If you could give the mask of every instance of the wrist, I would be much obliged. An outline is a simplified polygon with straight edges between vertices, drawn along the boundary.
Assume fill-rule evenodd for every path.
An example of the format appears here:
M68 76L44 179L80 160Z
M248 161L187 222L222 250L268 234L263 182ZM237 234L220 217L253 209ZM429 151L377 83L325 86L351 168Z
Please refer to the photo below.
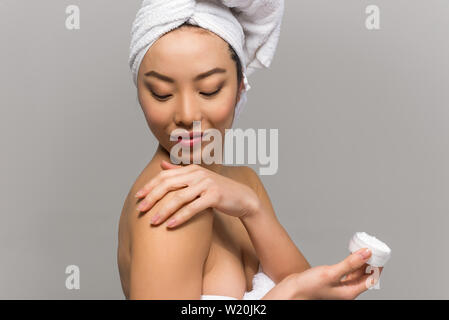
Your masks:
M298 278L297 273L294 273L289 275L282 280L279 284L280 288L281 287L286 300L308 300L309 298L306 294L302 289L300 283L298 283Z
M290 274L287 278L289 279L290 289L290 293L294 296L293 300L308 300L312 299L308 293L304 290L304 280L300 275L300 273L293 273L295 274Z
M245 214L239 218L243 221L251 220L261 215L262 213L263 207L261 202L259 198L253 190L251 189L252 196L246 197L246 203L244 206L245 210Z

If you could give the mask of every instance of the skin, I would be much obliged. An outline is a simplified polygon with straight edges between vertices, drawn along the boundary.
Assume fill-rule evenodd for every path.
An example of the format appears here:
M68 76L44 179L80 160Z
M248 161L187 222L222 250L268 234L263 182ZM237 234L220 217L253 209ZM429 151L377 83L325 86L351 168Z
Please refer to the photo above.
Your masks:
M259 264L276 285L263 299L352 299L367 289L365 282L369 275L365 274L366 261L356 252L335 265L311 267L279 222L267 193L257 174L250 167L229 167L219 164L171 164L169 151L178 141L170 141L170 132L180 128L192 131L193 121L201 121L201 129L217 128L224 137L225 128L231 128L235 107L244 84L237 82L236 66L230 55L227 43L216 35L200 28L184 27L168 33L156 41L145 55L138 73L138 98L150 129L160 143L154 156L136 180L125 201L119 225L118 262L123 291L127 299L200 299L201 294L218 294L241 298L245 291L251 291L252 279ZM174 218L174 225L169 225L169 218ZM202 149L208 143L202 142Z
M184 129L191 132L193 121L201 121L201 129L205 131L211 128L219 130L223 137L226 129L231 127L234 114L234 109L243 88L243 83L238 87L235 62L230 58L227 43L217 36L203 29L190 27L183 27L162 37L149 49L140 66L138 76L138 98L148 124L151 130L163 148L169 151L178 142L169 140L171 132L176 129ZM216 69L225 70L225 72L217 72L200 80L194 80L197 76ZM170 78L174 82L164 81L154 76L144 76L149 72L160 74ZM221 170L223 166L203 164L203 166L216 172ZM159 100L155 95L167 97ZM215 92L220 89L215 95L210 96L206 95ZM193 152L190 158L192 164ZM204 148L207 143L202 143ZM207 54L211 52L215 54Z

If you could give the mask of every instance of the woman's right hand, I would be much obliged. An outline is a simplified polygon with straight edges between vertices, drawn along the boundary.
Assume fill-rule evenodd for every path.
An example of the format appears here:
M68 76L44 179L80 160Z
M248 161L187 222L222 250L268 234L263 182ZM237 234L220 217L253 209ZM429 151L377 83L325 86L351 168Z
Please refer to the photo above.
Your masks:
M378 282L378 277L383 268L379 267L379 272L374 274L366 273L367 266L366 262L370 257L372 253L368 248L363 248L351 254L339 263L332 265L317 266L300 273L294 274L292 278L297 287L296 294L294 299L354 299L359 295L374 285Z
M261 299L269 300L273 299L304 300L331 299L335 300L340 299L354 299L359 295L374 285L378 282L378 277L383 268L379 267L379 272L370 273L366 273L367 266L366 262L371 255L371 251L367 250L367 255L363 256L366 248L363 248L351 254L339 263L332 265L324 265L310 268L300 273L295 273L290 275L285 278Z

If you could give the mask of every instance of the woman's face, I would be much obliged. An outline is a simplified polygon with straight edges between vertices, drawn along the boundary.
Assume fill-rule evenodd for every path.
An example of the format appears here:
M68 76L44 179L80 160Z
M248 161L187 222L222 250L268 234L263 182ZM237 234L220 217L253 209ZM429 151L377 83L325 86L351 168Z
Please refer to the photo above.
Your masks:
M235 61L231 57L228 45L225 41L215 34L204 29L192 27L181 27L164 35L153 44L146 54L139 68L137 83L139 101L151 130L162 146L169 152L178 141L170 141L170 133L176 129L184 129L190 132L193 131L193 122L198 120L201 124L201 132L213 128L219 130L223 139L225 130L231 127L234 115L234 111L242 86L238 89L237 73ZM202 148L210 142L202 141Z

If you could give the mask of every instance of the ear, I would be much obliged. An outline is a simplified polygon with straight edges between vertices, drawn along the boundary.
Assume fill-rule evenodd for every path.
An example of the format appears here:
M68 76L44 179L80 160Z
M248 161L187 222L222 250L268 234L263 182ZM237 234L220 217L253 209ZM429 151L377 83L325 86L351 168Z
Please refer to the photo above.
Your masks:
M236 103L238 103L240 99L242 91L244 90L244 82L242 78L242 81L240 83L237 94Z

